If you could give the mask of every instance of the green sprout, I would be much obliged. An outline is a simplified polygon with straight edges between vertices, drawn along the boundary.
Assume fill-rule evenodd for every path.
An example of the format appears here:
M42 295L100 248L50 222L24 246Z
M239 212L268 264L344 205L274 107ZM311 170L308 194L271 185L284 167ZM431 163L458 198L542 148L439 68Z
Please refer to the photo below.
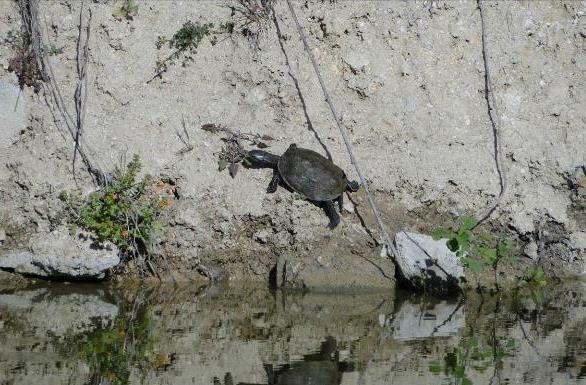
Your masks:
M124 0L123 5L115 10L112 15L117 21L128 20L133 20L134 17L138 15L138 6L134 0Z

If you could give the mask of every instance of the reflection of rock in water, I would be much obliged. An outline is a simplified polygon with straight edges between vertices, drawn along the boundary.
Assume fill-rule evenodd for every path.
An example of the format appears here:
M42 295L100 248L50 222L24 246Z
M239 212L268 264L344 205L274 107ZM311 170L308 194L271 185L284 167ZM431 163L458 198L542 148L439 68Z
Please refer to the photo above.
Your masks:
M4 312L14 312L19 314L19 323L39 335L44 335L48 332L54 335L64 335L67 331L72 330L78 333L100 327L104 322L108 322L115 318L118 313L118 305L104 301L100 292L88 293L57 293L44 289L36 289L38 290L20 291L9 294L0 294L0 310Z
M339 354L335 338L328 336L322 343L319 352L312 354L304 355L303 360L282 366L275 370L272 364L268 364L264 365L268 379L268 385L304 385L308 384L331 385L336 385L341 384L342 378L342 373L354 371L353 363L339 362ZM262 385L239 382L235 383L230 373L227 373L224 378L223 385ZM222 385L222 381L215 377L213 385Z
M393 329L393 336L396 340L401 341L410 340L419 338L442 337L456 335L459 330L465 326L465 317L463 308L460 303L451 303L444 301L434 304L413 303L406 301L399 305L399 309L395 315L392 323Z

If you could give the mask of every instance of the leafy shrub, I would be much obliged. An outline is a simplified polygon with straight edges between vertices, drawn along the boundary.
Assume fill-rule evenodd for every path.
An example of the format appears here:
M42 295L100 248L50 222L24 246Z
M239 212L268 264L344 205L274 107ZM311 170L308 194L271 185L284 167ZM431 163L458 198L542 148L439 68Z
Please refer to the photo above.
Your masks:
M140 158L135 154L125 169L116 171L113 183L99 191L91 193L87 200L82 201L78 195L72 194L61 194L61 199L69 203L71 210L75 215L75 222L83 228L94 233L99 242L108 241L113 243L122 251L132 256L151 253L154 234L159 227L157 219L164 208L169 205L169 200L161 197L152 190L152 178L147 175L137 182L137 176L141 168Z

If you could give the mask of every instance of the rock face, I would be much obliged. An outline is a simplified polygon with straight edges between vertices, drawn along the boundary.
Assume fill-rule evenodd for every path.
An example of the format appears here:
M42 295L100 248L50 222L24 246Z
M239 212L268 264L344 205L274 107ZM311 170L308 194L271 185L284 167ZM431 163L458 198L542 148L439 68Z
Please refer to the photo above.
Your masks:
M184 266L222 265L232 279L264 279L281 254L303 262L333 254L321 247L328 237L344 251L372 241L368 233L378 228L363 189L351 195L356 212L345 216L337 232L328 231L324 211L284 190L264 194L272 173L266 169L243 169L233 178L218 169L218 156L224 147L223 134L200 129L205 124L215 124L262 139L272 153L282 154L292 142L330 156L353 180L357 178L285 1L272 2L281 33L269 19L256 42L229 7L240 1L190 1L188 8L171 1L139 2L139 15L122 23L113 17L114 1L39 1L39 15L47 15L52 26L43 38L59 49L49 55L55 80L72 116L76 116L72 102L78 82L76 58L80 11L92 12L87 91L83 137L97 166L111 173L124 155L139 154L145 174L175 180L179 197L163 226L166 253L184 258ZM321 1L293 2L341 120L354 147L355 154L384 218L400 218L396 227L426 233L453 216L483 214L499 192L499 179L492 150L494 139L486 101L481 21L477 1ZM579 233L568 242L567 232L583 231L586 220L586 203L581 176L571 176L586 165L586 108L586 57L583 53L584 3L577 1L500 2L483 5L489 63L500 126L503 163L508 188L495 219L513 236L541 245L538 235L551 228L538 257L571 271L586 271L586 249L579 248ZM76 179L72 178L73 139L56 106L28 87L19 92L17 76L8 70L8 62L20 52L15 44L0 44L0 83L11 84L0 90L0 223L8 235L3 247L15 245L12 233L47 232L56 221L59 192L66 190L94 191L95 187L77 158ZM230 38L208 36L202 39L191 60L182 56L157 78L155 67L172 53L172 47L157 44L160 38L171 39L185 22L236 26ZM0 1L0 37L18 36L22 22L13 1ZM190 146L177 136L184 126ZM360 246L374 261L376 250ZM242 145L248 149L256 145L245 139Z
M4 153L17 138L19 131L26 127L26 110L25 105L27 102L26 98L22 95L18 86L4 81L0 81L0 116L2 116L2 129L0 129L0 154Z
M29 243L30 250L10 252L0 256L0 268L12 270L19 273L49 278L68 279L103 279L106 271L120 263L119 252L115 245L109 244L102 247L97 245L91 240L81 236L73 237L68 234L66 230L57 230L50 233L38 234L32 237Z
M273 282L277 287L288 288L318 290L322 289L335 290L375 288L386 289L392 289L395 284L393 262L386 258L369 257L347 253L335 253L335 255L318 255L308 258L290 257L280 256L273 271L272 278Z
M402 278L414 287L427 289L437 294L444 294L457 291L460 285L464 280L464 272L458 257L446 247L446 240L441 240L435 241L432 237L422 234L401 232L396 235L395 240L397 251L396 262Z

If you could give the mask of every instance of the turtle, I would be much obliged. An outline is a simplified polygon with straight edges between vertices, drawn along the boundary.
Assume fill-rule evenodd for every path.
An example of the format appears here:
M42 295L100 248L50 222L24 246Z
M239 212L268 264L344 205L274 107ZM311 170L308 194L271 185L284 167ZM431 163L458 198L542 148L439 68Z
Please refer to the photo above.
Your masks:
M282 156L278 156L262 150L254 150L248 151L245 157L245 163L251 167L260 168L273 168L273 176L266 191L270 193L276 192L279 184L283 183L292 190L301 194L309 200L323 206L330 221L327 228L333 229L339 224L340 218L335 208L334 201L338 201L340 212L343 208L343 193L347 191L356 192L360 186L358 182L348 180L344 171L330 160L315 151L299 147L295 144L291 144Z

